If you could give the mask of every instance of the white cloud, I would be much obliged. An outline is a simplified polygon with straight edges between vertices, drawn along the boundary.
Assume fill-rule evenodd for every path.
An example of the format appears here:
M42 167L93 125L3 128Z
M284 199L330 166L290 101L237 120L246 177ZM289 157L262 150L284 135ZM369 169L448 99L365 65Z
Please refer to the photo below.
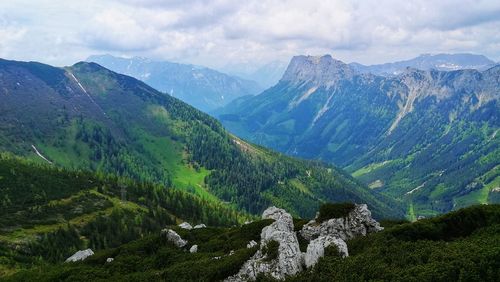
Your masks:
M234 1L226 0L164 0L96 0L82 1L30 0L14 0L0 2L0 37L0 57L37 60L55 64L71 64L92 54L105 52L120 55L139 55L214 66L247 62L255 64L281 59L285 60L296 54L319 54L328 53L346 61L359 61L365 63L377 63L413 57L421 53L452 52L470 52L484 54L495 60L500 60L500 34L500 1L472 0L457 1L447 0L397 1L393 0L363 1L331 0L287 1L265 0ZM17 24L1 24L5 22Z

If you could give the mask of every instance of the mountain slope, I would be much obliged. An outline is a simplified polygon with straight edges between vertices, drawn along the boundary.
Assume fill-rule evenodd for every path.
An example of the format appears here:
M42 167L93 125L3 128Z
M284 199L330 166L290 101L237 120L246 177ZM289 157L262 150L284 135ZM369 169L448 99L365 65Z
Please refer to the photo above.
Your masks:
M113 71L131 76L143 81L154 88L171 95L201 110L206 112L225 105L236 98L247 95L253 95L259 93L262 89L255 82L224 74L208 68L162 61L155 61L145 58L134 57L129 59L125 58L114 57L110 55L90 56L87 61L97 63Z
M401 281L497 281L500 277L499 265L500 247L500 205L471 207L433 219L428 219L412 223L388 224L385 230L347 241L349 256L341 259L335 249L326 248L324 256L314 268L305 270L294 277L289 277L284 281ZM247 259L257 251L257 247L247 248L246 244L251 240L258 240L263 227L270 224L272 220L261 220L250 224L231 228L210 228L187 231L174 227L182 237L199 246L198 252L193 254L169 244L162 236L155 234L115 248L101 251L80 263L57 263L20 272L15 275L7 277L7 281L55 281L122 280L147 281L152 280L199 281L220 281L237 272ZM276 281L259 275L258 281ZM115 258L111 263L106 263L106 258Z
M2 100L0 107L0 150L8 151L45 163L49 162L56 166L116 174L137 180L151 182L189 192L213 203L225 202L235 208L256 214L260 212L272 203L286 208L297 215L312 215L321 201L350 201L368 203L378 217L400 216L399 206L388 198L372 192L345 173L333 167L286 157L249 144L227 133L216 120L176 99L158 91L133 78L110 71L94 63L78 63L68 68L55 68L48 65L0 60L0 96Z
M327 161L348 169L356 177L378 191L409 201L409 215L429 215L476 203L487 203L489 198L495 198L491 193L500 182L500 139L497 133L500 126L500 65L484 71L464 70L447 72L410 69L395 77L385 77L358 72L350 66L328 56L318 57L299 56L293 59L281 81L275 86L254 97L250 97L235 101L219 112L220 121L234 133L253 142L273 148L291 155Z
M356 63L348 64L354 69L360 72L367 73L371 73L379 75L397 75L405 71L407 67L423 70L430 70L432 69L444 71L448 71L466 69L470 69L485 70L495 65L495 62L482 55L478 55L463 53L465 54L437 54L433 55L429 54L425 54L409 60L400 61L392 63L373 65L368 66Z
M184 192L149 183L139 183L129 179L98 175L88 172L59 169L49 165L37 165L32 162L0 153L0 262L0 277L21 268L42 265L47 262L61 262L82 247L98 250L116 247L124 243L141 238L146 235L159 232L162 227L168 224L177 224L185 220L195 223L201 222L213 226L228 226L233 225L247 218L225 205L215 204Z

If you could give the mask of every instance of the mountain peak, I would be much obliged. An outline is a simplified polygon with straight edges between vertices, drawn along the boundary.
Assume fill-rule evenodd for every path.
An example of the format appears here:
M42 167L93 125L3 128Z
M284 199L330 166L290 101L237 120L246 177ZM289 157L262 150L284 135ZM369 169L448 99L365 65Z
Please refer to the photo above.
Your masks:
M299 56L294 56L281 80L281 81L298 83L307 82L311 82L315 84L320 84L331 85L343 78L350 78L354 73L352 69L346 64L339 60L334 59L331 55L315 56L306 56L303 55Z

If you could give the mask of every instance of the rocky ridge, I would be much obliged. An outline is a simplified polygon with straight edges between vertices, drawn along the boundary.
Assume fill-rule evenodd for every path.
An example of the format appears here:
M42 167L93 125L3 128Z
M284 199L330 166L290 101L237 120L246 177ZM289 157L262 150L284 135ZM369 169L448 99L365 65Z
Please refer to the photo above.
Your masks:
M282 281L288 276L297 274L305 268L313 267L325 253L325 249L335 245L340 257L348 257L348 249L345 241L358 236L364 236L372 232L376 232L384 229L372 217L367 205L355 205L354 209L345 217L339 218L333 218L320 223L316 222L317 217L306 224L298 233L309 242L306 253L301 252L297 236L294 227L292 216L284 210L274 207L270 207L263 212L262 219L275 219L273 223L263 228L261 234L260 247L252 257L244 264L236 275L229 277L224 281L254 281L260 273ZM269 249L273 241L278 243L277 253L273 255ZM248 247L256 246L255 242L249 242Z

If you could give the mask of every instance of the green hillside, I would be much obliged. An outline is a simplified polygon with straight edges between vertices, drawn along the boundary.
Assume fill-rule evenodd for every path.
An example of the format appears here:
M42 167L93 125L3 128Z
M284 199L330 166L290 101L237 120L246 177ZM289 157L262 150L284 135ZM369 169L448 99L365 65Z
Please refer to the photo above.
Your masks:
M400 217L403 213L398 204L386 197L378 195L335 167L291 158L254 146L228 134L216 120L178 100L156 90L133 78L115 73L93 63L79 63L67 68L57 68L41 64L0 60L0 93L2 101L0 105L0 149L43 163L49 162L58 167L87 170L107 174L115 174L139 181L149 182L189 192L215 204L225 204L246 212L257 214L272 204L282 206L296 215L312 216L320 203L324 201L349 201L367 203L378 217Z
M96 250L116 247L126 242L137 239L152 233L156 234L160 229L169 224L177 224L184 220L194 223L203 223L213 226L229 226L248 219L249 216L238 213L225 205L217 204L175 189L168 189L159 185L135 182L129 179L95 174L81 171L75 172L44 165L40 165L8 155L0 154L0 277L16 270L34 265L43 265L48 262L59 262L83 247L88 247Z
M285 281L483 281L497 281L500 277L500 205L475 206L432 219L428 219L412 223L386 222L386 229L381 232L356 238L348 242L350 256L343 259L339 257L336 251L327 251L325 255L314 268L305 271L294 277L290 277ZM6 278L7 281L26 281L34 279L41 281L102 281L116 280L123 281L219 281L238 272L243 263L257 251L257 247L247 248L246 244L251 240L259 240L262 227L270 224L273 220L261 220L240 227L185 230L173 227L191 245L198 244L198 253L191 253L176 247L157 233L118 247L100 251L83 262L75 263L57 263L22 271ZM261 275L257 281L276 281ZM113 263L105 263L108 257L114 258Z

